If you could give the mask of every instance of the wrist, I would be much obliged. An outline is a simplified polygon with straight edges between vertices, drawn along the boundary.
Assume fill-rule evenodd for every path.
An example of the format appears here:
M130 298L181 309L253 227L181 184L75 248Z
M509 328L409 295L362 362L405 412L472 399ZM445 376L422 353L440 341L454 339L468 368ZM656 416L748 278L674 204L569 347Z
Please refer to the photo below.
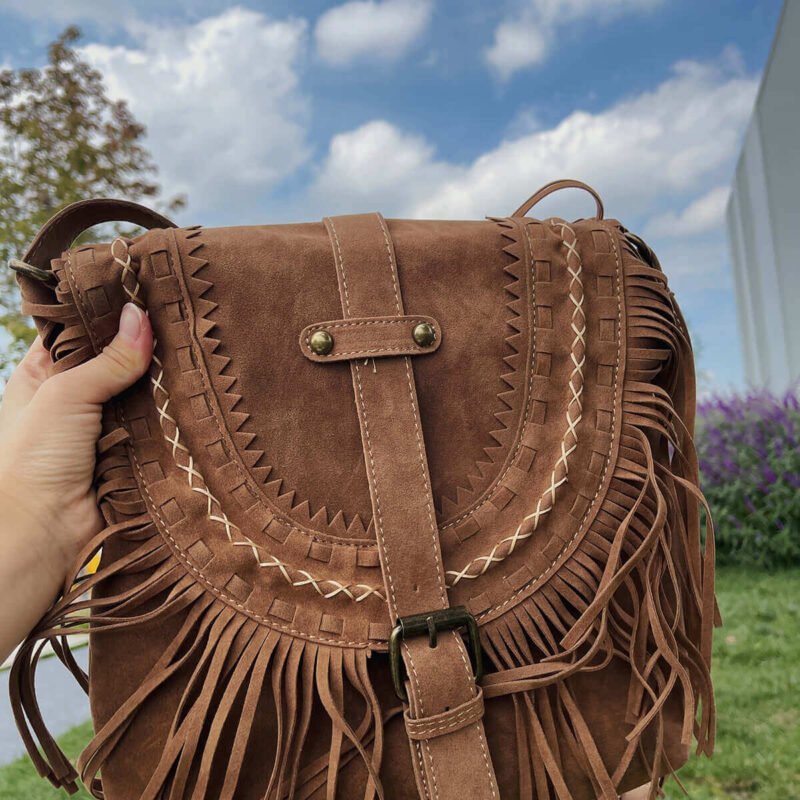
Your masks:
M56 515L51 512L45 504L28 503L21 501L22 497L31 498L32 490L19 486L17 482L0 474L0 535L7 540L14 540L28 556L31 567L48 579L61 585L77 553L71 542L64 541L64 537L56 535L57 525ZM9 491L6 487L13 487L13 493Z

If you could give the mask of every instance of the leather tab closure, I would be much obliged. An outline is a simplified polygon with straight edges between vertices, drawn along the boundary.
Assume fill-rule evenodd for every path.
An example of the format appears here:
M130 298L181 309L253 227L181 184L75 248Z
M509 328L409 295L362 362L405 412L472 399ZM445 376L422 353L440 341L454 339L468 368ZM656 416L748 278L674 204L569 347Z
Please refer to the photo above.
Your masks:
M311 324L302 330L299 341L304 356L310 360L319 363L393 356L410 356L423 355L434 352L439 348L442 337L441 326L434 318L420 315L352 318ZM322 346L316 346L318 341L322 341Z
M460 730L480 721L484 714L484 705L483 694L479 686L476 696L456 707L442 713L422 718L411 718L408 709L404 712L404 719L407 734L410 740L421 741L428 740Z

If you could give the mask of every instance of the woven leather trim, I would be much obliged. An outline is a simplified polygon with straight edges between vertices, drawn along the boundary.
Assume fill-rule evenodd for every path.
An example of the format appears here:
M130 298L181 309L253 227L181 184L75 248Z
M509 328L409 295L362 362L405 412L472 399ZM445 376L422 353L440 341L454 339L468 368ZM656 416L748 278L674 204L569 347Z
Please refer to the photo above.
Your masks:
M513 553L519 545L534 534L543 518L553 510L556 502L557 490L567 482L569 471L569 460L579 444L577 428L582 418L582 403L587 329L584 308L584 294L581 256L577 249L577 238L574 230L566 222L553 220L550 225L560 232L566 253L565 267L570 276L568 296L573 308L571 322L573 337L570 349L570 359L573 365L567 385L570 396L566 412L566 427L558 449L555 463L550 472L549 482L537 501L534 510L524 516L512 534L495 543L489 552L475 557L464 566L447 572L449 586L453 586L464 579L476 579L493 566L500 563ZM507 469L498 481L498 486L511 486ZM528 238L529 246L533 260L533 247ZM527 425L528 413L522 425ZM539 366L536 371L541 372L543 368Z
M576 226L578 245L585 261L590 259L596 274L592 283L593 302L589 304L588 327L614 325L611 338L596 336L594 347L599 369L608 371L608 380L593 382L592 387L598 406L591 419L594 429L586 446L592 448L591 471L596 481L593 495L583 494L590 488L584 483L578 493L565 484L571 495L569 515L575 519L572 535L564 539L551 535L549 523L541 529L541 547L525 548L502 568L505 580L488 584L485 590L465 588L466 596L459 594L462 585L456 589L456 602L465 602L482 624L499 617L537 592L544 593L543 603L551 603L552 618L557 620L565 598L580 608L584 604L571 587L576 581L586 586L588 595L595 578L591 575L598 567L579 544L588 538L588 553L594 552L594 548L606 549L607 527L603 508L613 516L628 504L619 505L614 500L607 508L606 503L620 443L625 344L624 289L622 266L616 224L612 221L597 221L591 230Z
M310 536L314 540L335 546L352 546L374 550L374 521L364 520L357 514L348 520L343 510L322 506L312 510L309 500L300 496L295 488L290 488L268 462L268 454L251 446L256 437L247 408L248 399L236 392L235 376L228 373L231 359L216 353L222 342L214 336L216 303L204 297L214 288L202 275L209 263L203 256L202 228L176 230L176 236L182 241L177 257L182 261L187 283L193 287L186 297L193 299L197 336L203 350L209 385L217 396L240 463L260 488L256 492L275 514L277 520ZM483 448L485 459L478 459L456 491L456 499L446 496L435 499L442 528L452 524L452 518L467 513L472 506L481 502L494 485L509 456L517 447L521 430L517 421L524 416L524 407L528 400L526 389L529 385L527 364L533 357L534 340L527 342L529 326L528 277L525 273L524 246L511 226L502 225L504 238L510 242L502 249L514 258L503 270L509 280L503 287L510 297L505 304L509 312L505 340L509 353L503 360L500 379L508 388L498 394L498 410L493 414L499 425L484 435L492 442ZM519 380L520 372L526 377Z
M331 599L342 595L358 603L373 595L382 600L386 599L379 588L364 583L343 583L333 578L320 578L305 569L296 568L284 562L252 539L230 520L217 497L212 493L183 439L177 422L168 410L171 398L165 382L164 364L158 354L159 348L156 338L149 378L152 388L152 395L164 439L169 446L175 466L185 474L190 490L205 499L207 507L206 521L222 527L230 544L244 547L251 551L255 562L261 569L274 569L291 586L297 588L311 586L323 599ZM111 251L115 262L122 267L121 282L129 300L147 308L141 297L141 287L132 265L132 260L127 243L118 238L112 245Z

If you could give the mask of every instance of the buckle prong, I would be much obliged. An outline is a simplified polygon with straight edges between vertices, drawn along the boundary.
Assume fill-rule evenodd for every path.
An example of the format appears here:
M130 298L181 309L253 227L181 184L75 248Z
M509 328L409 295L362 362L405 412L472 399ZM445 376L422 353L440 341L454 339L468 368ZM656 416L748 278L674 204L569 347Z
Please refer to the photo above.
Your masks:
M463 605L399 618L391 633L389 641L389 653L391 674L396 694L405 703L409 702L404 683L404 674L401 655L401 644L405 639L427 634L430 648L436 648L438 643L438 632L443 631L454 631L465 627L468 637L469 651L476 683L481 681L483 674L483 664L478 624L473 616Z
M436 647L438 642L438 631L434 620L432 616L427 616L427 622L429 638L429 645L432 649Z

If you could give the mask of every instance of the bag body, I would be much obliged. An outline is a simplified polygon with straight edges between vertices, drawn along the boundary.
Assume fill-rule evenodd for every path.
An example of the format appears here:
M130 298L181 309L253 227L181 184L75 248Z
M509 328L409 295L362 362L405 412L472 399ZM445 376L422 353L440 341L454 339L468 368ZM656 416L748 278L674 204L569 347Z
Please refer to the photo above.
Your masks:
M376 214L329 218L319 223L212 229L175 227L144 212L131 221L156 227L135 239L48 252L78 225L128 209L97 205L64 214L28 253L20 289L58 371L90 359L113 337L122 305L134 300L149 312L157 343L150 374L106 407L95 482L106 528L87 548L58 601L20 649L12 674L12 699L22 733L38 771L59 786L75 789L78 773L97 798L457 798L607 798L668 774L684 763L694 736L699 752L713 749L714 715L710 671L711 630L717 617L713 591L713 533L701 541L696 462L692 445L695 387L689 334L652 250L612 219L540 220L517 215L470 222L386 220ZM95 734L74 770L47 732L35 701L34 672L41 642L48 641L90 694ZM90 674L84 676L62 643L90 624ZM80 570L100 550L102 563L93 576ZM48 284L34 270L52 269Z

